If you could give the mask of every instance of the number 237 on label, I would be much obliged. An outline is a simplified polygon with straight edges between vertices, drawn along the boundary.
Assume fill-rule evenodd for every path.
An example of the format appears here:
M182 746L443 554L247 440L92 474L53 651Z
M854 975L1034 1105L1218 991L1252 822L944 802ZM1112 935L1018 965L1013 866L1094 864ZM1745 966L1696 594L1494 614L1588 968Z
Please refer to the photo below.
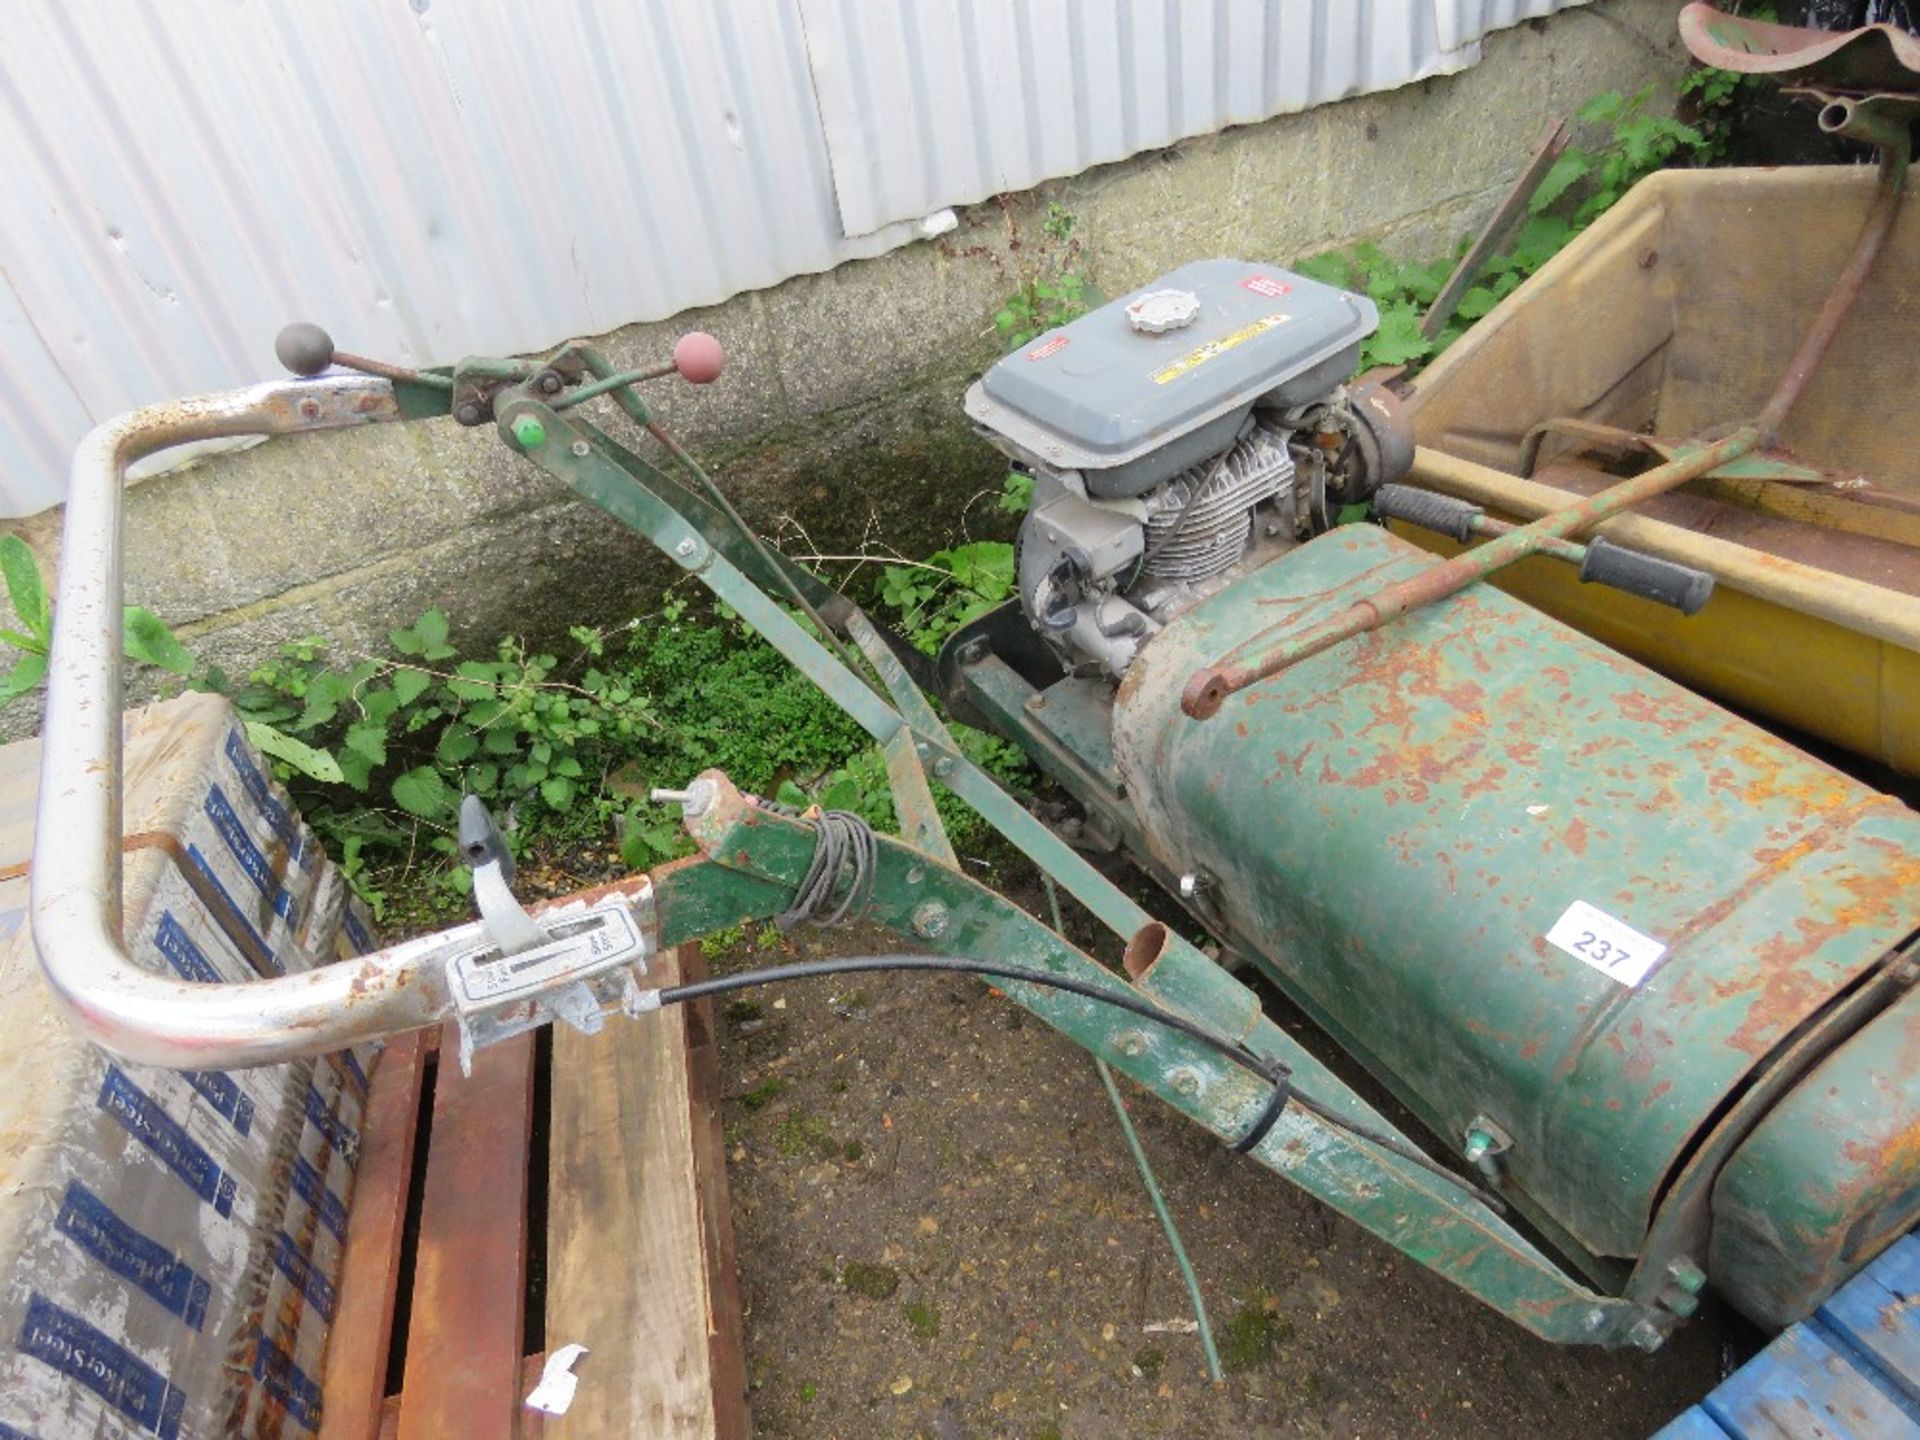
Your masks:
M1584 901L1574 900L1544 937L1551 944L1627 986L1637 986L1665 953L1668 946Z

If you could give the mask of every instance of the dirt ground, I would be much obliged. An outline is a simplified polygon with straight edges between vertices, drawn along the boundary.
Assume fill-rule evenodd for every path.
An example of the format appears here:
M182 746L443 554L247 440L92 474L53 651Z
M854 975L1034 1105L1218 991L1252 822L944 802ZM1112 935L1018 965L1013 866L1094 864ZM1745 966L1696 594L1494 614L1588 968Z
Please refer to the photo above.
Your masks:
M1219 1388L1208 1381L1183 1286L1089 1055L980 984L958 976L856 976L761 989L727 1007L721 1027L724 1102L755 1431L763 1437L926 1437L930 1440L1127 1440L1131 1437L1644 1437L1705 1393L1749 1341L1735 1321L1704 1312L1655 1357L1543 1344L1121 1081L1199 1276L1229 1376ZM715 972L885 947L877 933L800 931L790 945L769 934L711 958Z

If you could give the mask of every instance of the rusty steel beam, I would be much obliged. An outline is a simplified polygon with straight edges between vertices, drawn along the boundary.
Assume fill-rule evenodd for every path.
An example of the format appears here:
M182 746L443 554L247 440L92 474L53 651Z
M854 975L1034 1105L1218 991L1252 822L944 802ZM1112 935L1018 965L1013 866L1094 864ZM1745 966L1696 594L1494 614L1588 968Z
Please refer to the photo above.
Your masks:
M1873 204L1847 264L1825 298L1816 319L1800 343L1756 423L1765 443L1772 443L1853 309L1871 273L1898 216L1911 154L1911 144L1903 127L1882 137L1879 177ZM1841 128L1829 125L1823 111L1823 128Z

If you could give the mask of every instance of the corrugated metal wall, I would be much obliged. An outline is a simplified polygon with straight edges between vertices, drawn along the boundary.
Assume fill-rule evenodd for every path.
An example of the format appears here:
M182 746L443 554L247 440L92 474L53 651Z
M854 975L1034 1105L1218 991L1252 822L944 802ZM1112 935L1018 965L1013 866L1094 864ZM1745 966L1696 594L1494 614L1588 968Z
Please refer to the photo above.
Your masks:
M847 0L799 0L842 222L853 234L948 205L972 202L1213 131L1460 69L1478 60L1477 40L1491 29L1563 7L1572 0L1036 0L916 0L910 4L855 5Z
M910 240L925 215L1219 128L1466 66L1486 30L1580 0L663 0L650 4L507 0L16 0L0 75L0 514L26 514L59 500L67 454L89 424L140 402L243 383L273 372L271 337L287 318L315 318L356 351L423 363L520 351L701 305Z

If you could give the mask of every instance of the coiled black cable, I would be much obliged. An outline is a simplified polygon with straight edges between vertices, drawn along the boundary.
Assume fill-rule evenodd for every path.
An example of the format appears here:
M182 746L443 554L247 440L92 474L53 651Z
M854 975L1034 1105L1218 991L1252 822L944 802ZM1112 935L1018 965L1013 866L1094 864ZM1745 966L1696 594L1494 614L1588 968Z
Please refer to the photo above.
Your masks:
M774 919L782 935L804 921L823 928L862 917L870 900L877 861L877 843L872 829L857 813L829 809L821 813L815 823L816 841L809 865L797 889L793 904Z

